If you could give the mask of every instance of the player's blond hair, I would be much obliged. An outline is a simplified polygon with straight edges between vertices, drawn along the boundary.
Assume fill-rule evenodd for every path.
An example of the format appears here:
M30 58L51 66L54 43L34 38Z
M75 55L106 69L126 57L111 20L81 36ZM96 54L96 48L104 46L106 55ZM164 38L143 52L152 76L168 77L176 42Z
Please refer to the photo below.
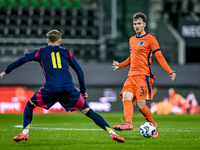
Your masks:
M142 22L146 22L146 18L145 14L141 12L138 12L134 14L132 20L133 18L133 22L134 21L140 18L144 21Z
M61 39L61 33L57 30L50 30L46 35L50 42L56 42L57 40Z

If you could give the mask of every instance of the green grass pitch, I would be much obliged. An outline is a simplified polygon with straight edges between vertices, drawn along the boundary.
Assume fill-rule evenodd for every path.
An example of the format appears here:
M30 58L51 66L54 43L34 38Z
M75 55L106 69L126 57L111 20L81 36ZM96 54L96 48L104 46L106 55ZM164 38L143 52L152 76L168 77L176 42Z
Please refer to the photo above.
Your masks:
M133 119L134 129L133 131L125 131L121 132L117 131L117 133L125 138L126 142L124 143L118 143L115 141L111 140L110 136L103 130L98 127L92 120L80 113L68 114L34 114L32 124L31 123L30 135L28 141L24 141L16 142L11 139L22 131L23 114L1 114L0 117L0 149L3 150L62 150L66 149L75 150L80 150L84 149L89 150L157 150L188 150L193 149L195 150L200 149L200 115L153 115L154 119L158 124L159 138L145 138L140 135L139 128L141 124L146 121L140 113L134 113ZM117 124L121 124L120 120L121 116L123 119L123 114L118 112L114 112L112 113L100 113L108 123L112 126Z

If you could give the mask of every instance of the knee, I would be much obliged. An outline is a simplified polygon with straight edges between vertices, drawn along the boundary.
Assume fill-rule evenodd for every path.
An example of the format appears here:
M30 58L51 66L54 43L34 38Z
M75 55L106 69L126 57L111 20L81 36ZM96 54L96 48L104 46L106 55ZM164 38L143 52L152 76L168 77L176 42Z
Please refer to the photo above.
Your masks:
M79 111L83 112L82 113L86 115L90 109L90 107L88 107Z
M136 100L136 105L138 109L141 109L145 107L146 105L146 100Z
M129 92L123 92L122 97L123 95L123 97L122 101L127 100L131 100L131 102L134 96L133 93Z
M33 107L37 107L36 106L30 99L27 103L27 106Z

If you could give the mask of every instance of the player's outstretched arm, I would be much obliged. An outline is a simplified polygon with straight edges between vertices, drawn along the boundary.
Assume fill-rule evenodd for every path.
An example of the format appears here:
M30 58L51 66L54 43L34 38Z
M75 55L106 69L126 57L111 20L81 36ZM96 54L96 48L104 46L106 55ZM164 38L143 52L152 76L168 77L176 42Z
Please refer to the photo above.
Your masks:
M169 77L171 78L172 82L173 82L176 76L176 71L175 70L171 70L170 72L170 76Z
M118 62L113 60L112 67L110 68L114 68L113 71L117 70L118 68L119 70L119 63Z
M0 73L0 77L2 78L5 74L6 76L6 72L4 71Z
M170 79L171 77L172 82L173 82L176 76L176 72L175 74L176 71L171 69L165 59L161 52L162 51L157 51L155 54L155 56L159 63L163 68L169 75Z

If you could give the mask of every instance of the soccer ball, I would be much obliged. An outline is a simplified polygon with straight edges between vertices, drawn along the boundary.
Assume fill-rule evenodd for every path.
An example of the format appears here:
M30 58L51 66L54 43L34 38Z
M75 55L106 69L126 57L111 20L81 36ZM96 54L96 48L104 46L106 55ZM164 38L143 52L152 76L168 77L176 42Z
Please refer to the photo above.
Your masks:
M152 123L148 122L143 123L140 127L140 134L146 138L152 137L155 133L155 127Z

